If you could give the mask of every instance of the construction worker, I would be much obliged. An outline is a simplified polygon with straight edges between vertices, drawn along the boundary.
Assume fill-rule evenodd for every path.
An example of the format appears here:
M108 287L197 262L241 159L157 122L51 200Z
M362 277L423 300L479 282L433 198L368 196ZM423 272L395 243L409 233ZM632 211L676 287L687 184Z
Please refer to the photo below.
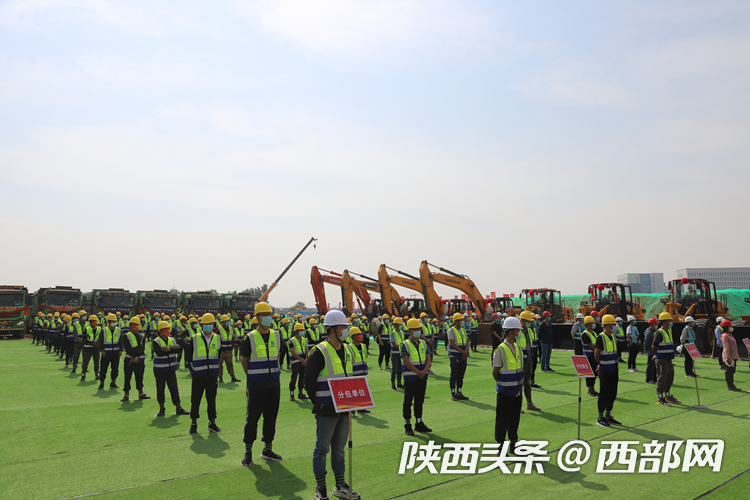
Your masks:
M721 370L724 371L726 370L726 366L724 362L723 353L723 344L721 338L724 332L720 324L726 319L722 317L717 317L716 328L715 326L714 333L715 339L712 357L717 358Z
M553 342L553 336L551 324L551 313L548 311L544 311L542 315L542 321L539 325L538 330L538 337L541 349L540 359L541 361L541 370L543 373L554 372L550 366L551 354Z
M378 364L381 371L383 362L385 359L385 366L387 371L389 369L390 359L390 351L391 347L390 342L390 334L393 329L392 325L390 325L390 318L388 314L383 314L377 337L379 348Z
M646 383L654 385L656 384L656 370L653 346L654 335L658 327L658 323L657 319L652 317L648 321L648 326L644 333L644 347L646 352L647 358Z
M434 356L438 355L438 349L437 349L439 341L439 335L440 329L439 322L437 318L432 318L430 323L431 335L432 342L430 348L431 346L432 355Z
M106 318L107 323L100 331L98 342L98 348L100 352L100 363L99 378L100 384L97 390L103 390L108 370L111 366L111 377L110 388L120 388L115 384L119 373L119 365L121 353L120 342L120 331L117 325L117 318L115 314L109 313Z
M77 368L83 346L83 343L85 327L83 317L78 313L74 313L71 315L72 319L72 326L71 331L73 336L72 351L72 355L70 361L73 365L73 368L70 373L76 373Z
M514 452L518 438L518 430L522 408L522 392L524 388L524 350L517 344L517 340L521 334L522 326L521 321L515 317L510 317L503 322L504 340L493 351L493 377L496 382L496 393L495 439L502 450L506 437L510 440L509 451Z
M242 321L238 320L234 323L233 332L232 347L233 349L235 362L241 362L239 357L241 345L245 334Z
M32 341L32 345L39 345L42 343L43 335L43 330L44 314L40 311L39 311L33 321L32 328L32 333L33 337Z
M456 312L452 318L454 323L447 333L447 337L449 342L450 370L451 368L449 383L452 396L450 401L468 400L469 398L462 393L463 382L469 353L467 346L467 337L463 314Z
M86 374L88 370L88 365L93 357L93 365L95 373L95 380L98 380L99 376L99 360L98 341L101 331L101 327L98 326L98 316L92 314L88 317L89 322L85 327L83 339L83 355L82 374L81 381L85 381Z
M433 336L433 330L430 323L430 319L428 314L423 311L420 315L420 322L422 330L422 334L421 336L422 340L426 341L431 351L434 351Z
M188 343L188 340L191 334L188 318L183 315L181 315L178 322L175 323L175 327L171 330L176 343L180 348L177 352L177 359L178 369L182 359L184 350Z
M540 411L542 410L534 404L532 399L531 382L535 365L531 358L537 355L533 350L535 335L533 328L535 317L534 313L527 311L522 311L519 316L521 326L521 330L520 334L516 340L516 344L522 349L524 362L524 392L527 402L527 410Z
M300 334L304 331L304 326L298 322L293 328L293 334L288 342L289 357L291 360L291 368L292 372L289 385L290 397L290 401L294 401L294 389L296 383L298 390L298 395L299 399L309 399L303 392L304 387L305 369L307 362L309 347L307 339Z
M70 328L72 317L64 313L61 317L61 328L59 336L59 359L64 359L66 355L67 349L67 338L68 332Z
M679 349L685 358L684 367L686 377L695 378L696 376L693 369L694 363L691 356L687 351L685 347L686 344L695 344L695 340L696 336L694 328L695 328L695 321L692 316L688 316L683 320L686 324L681 333L680 340L680 347Z
M492 358L494 364L494 355L497 348L504 340L504 335L503 331L502 318L501 314L497 313L493 313L492 318L491 332L492 348L493 355Z
M655 332L652 347L655 352L654 358L655 360L657 379L656 380L658 403L663 406L671 406L671 404L680 404L681 402L670 393L674 378L674 367L673 363L674 353L674 345L671 331L673 318L669 312L664 312L659 315L659 324L660 328Z
M124 395L120 402L129 402L129 392L131 388L131 379L135 374L135 384L139 394L139 400L151 399L143 391L143 380L145 368L145 336L140 332L141 320L139 317L134 317L129 320L129 331L121 335L121 348L125 351L124 360L124 375L125 379L124 388Z
M339 498L359 499L359 494L351 490L345 480L345 448L349 433L349 417L346 412L336 413L327 381L331 379L352 376L355 356L352 346L345 342L349 335L349 328L346 317L342 311L332 310L325 315L323 322L328 338L311 349L306 369L305 380L305 387L313 402L313 412L316 416L316 441L313 453L313 471L316 481L315 499L320 500L327 499L326 474L326 460L329 450L331 451L331 465L335 478L335 487L331 494Z
M263 416L262 440L264 444L261 458L278 462L283 458L271 449L276 430L276 422L280 401L280 368L279 364L281 339L280 332L273 329L273 310L267 302L258 302L255 306L254 315L258 320L258 327L247 334L241 347L241 358L243 367L247 376L247 410L244 431L245 454L241 462L244 467L252 465L252 446L257 436L257 427L259 419Z
M588 390L588 395L594 397L598 396L599 394L595 389L595 385L597 369L597 363L595 355L597 334L595 330L596 322L593 317L587 315L584 319L585 330L581 334L582 349L583 355L586 355L593 371L594 371L594 377L586 377L586 383Z
M403 389L404 387L402 383L402 370L400 348L401 343L404 341L405 335L403 328L404 322L400 317L396 317L393 321L394 325L390 331L389 338L391 361L391 390ZM396 386L396 379L398 383Z
M75 312L66 317L67 328L65 333L66 337L65 352L65 368L67 369L70 363L72 363L75 349L76 340L76 333L80 334L82 332L79 321L79 314Z
M301 322L306 329L306 331L308 342L311 348L321 342L321 336L317 326L317 320L312 317L306 327L305 322Z
M201 333L192 336L185 352L186 360L190 367L192 379L190 416L192 421L189 432L190 435L196 435L201 400L205 391L207 403L209 423L208 428L210 432L222 432L215 422L217 416L216 409L216 397L218 384L219 362L219 356L221 345L221 339L215 332L216 327L214 314L206 313L200 319Z
M176 375L179 365L178 354L182 349L171 335L170 337L171 329L168 321L162 321L157 325L159 335L153 342L153 349L155 353L155 357L153 365L153 370L156 382L157 394L157 400L161 409L156 416L161 417L165 416L165 386L169 388L171 400L175 407L177 415L189 415L189 413L182 408L180 398Z
M736 371L736 364L740 358L738 352L736 340L732 334L734 330L732 321L724 319L719 325L723 332L721 336L722 350L722 356L725 367L725 378L728 390L738 392L743 392L734 383L734 375Z
M535 374L537 366L541 357L541 350L537 330L541 318L538 314L534 314L533 322L526 325L526 332L529 336L531 343L531 349L530 353L532 365L531 366L531 372L528 376L530 379L530 387L535 388L542 388L535 381Z
M477 352L477 348L479 328L479 323L476 312L471 314L470 327L470 347L473 352Z
M622 353L626 348L628 344L627 341L625 329L623 327L623 320L619 315L616 319L616 324L613 332L616 338L617 344L617 359L620 364L625 362L622 358Z
M445 350L448 351L449 347L448 332L453 325L453 321L452 317L446 316L445 315L444 320L442 327L444 339Z
M612 329L618 325L616 319L613 315L607 314L602 317L603 333L597 336L595 351L595 358L598 365L598 373L600 381L600 389L598 397L598 408L599 416L596 424L607 428L613 425L623 425L611 415L618 391L619 373L619 363L617 359L617 339Z
M369 354L370 333L372 325L371 321L368 317L363 315L361 319L361 325L360 327L363 338L363 342L368 353Z
M636 325L636 318L632 315L627 318L629 324L626 329L626 336L628 344L628 372L641 372L636 367L637 356L640 349L640 337L638 329Z
M46 328L46 353L54 352L55 345L59 331L58 323L55 320L53 314L47 314L47 319L45 324Z
M400 344L400 352L405 385L403 408L404 426L406 435L414 437L414 431L421 432L433 432L422 420L424 400L431 361L431 350L426 341L421 338L423 332L422 325L418 319L414 318L408 320L406 326L410 336ZM412 400L414 405L414 415L416 419L416 426L412 430L411 421L411 412Z
M290 369L291 361L291 356L288 344L291 339L295 334L289 318L285 317L281 319L280 326L280 333L282 341L280 362L280 366L282 369L286 363L286 369Z
M158 325L161 320L160 317L160 313L155 312L148 325L148 329L146 335L147 340L148 340L151 347L151 359L154 359L155 354L154 354L152 341L154 340L158 334Z
M221 341L221 345L219 363L219 382L223 383L223 368L225 364L228 372L230 374L231 382L241 382L241 380L236 378L235 375L232 359L232 343L233 335L231 323L231 319L225 314L220 317L220 321L218 325L218 331Z
M576 316L576 320L571 328L571 336L575 344L574 351L576 355L582 355L583 351L581 339L581 334L586 328L584 324L585 315L579 312Z
M347 340L352 339L351 345L353 348L354 357L353 368L353 376L366 376L369 371L367 362L368 358L368 352L365 345L362 343L363 337L362 331L357 327L351 327L349 331L350 335ZM370 413L370 411L366 409L357 410L357 413L364 414ZM351 416L357 416L354 412Z

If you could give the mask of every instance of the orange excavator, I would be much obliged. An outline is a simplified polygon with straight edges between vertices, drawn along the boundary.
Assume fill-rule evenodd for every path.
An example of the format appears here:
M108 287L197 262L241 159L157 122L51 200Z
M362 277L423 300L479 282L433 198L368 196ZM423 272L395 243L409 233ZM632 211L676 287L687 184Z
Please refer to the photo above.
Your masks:
M381 296L386 297L393 296L395 293L391 285L397 285L423 294L424 291L419 278L399 270L393 269L383 264L379 267L378 274L378 281L380 288ZM428 296L423 295L424 298L404 298L398 311L401 316L408 314L417 319L422 312L430 313L435 318L439 318L439 309L429 300ZM404 276L389 275L388 270L401 274Z
M348 316L354 312L353 301L353 293L356 288L361 288L369 292L380 293L380 288L378 282L374 279L363 275L345 270L341 276L342 303L344 313ZM394 314L394 303L396 312L400 306L400 296L393 289L390 297L381 295L381 300L376 299L362 310L369 318L384 311L391 315ZM368 281L353 278L352 275L363 278Z
M340 287L342 286L342 274L320 268L313 266L311 270L311 282L316 302L316 307L319 314L323 315L328 312L328 305L325 294L324 283L328 283ZM358 287L352 287L352 291L357 297L360 304L360 309L364 311L370 308L372 300L367 289ZM320 271L322 271L329 274L321 274Z
M465 276L429 263L425 260L420 265L420 275L423 294L428 300L431 309L437 309L441 315L450 315L457 312L470 312L472 303L478 316L484 320L484 313L491 299L485 299L472 280ZM468 297L469 301L462 299L441 300L434 288L434 282L460 290ZM432 272L431 267L435 268L447 274Z

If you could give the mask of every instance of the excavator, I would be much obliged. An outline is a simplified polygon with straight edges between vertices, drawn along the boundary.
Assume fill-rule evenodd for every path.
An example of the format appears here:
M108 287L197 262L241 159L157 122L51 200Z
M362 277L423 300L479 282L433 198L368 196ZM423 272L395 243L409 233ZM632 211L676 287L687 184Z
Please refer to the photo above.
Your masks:
M437 309L441 315L450 315L457 312L476 312L479 317L484 319L484 314L491 299L485 299L472 280L465 276L435 265L431 264L425 260L420 265L420 279L424 295L427 299L431 310ZM460 290L467 296L469 300L459 299L442 300L437 294L434 287L434 282ZM447 274L432 272L431 267L435 268ZM472 303L475 309L471 309Z
M323 315L328 312L328 305L325 294L324 283L328 283L340 287L342 286L342 274L312 266L311 273L311 282L316 302L317 313ZM372 300L367 289L353 286L352 291L357 297L360 304L360 309L364 311L370 308ZM329 274L321 274L321 271Z
M564 306L561 297L561 292L555 289L543 288L535 289L523 289L520 294L521 298L525 299L525 309L541 316L544 311L549 311L552 317L552 323L564 323L573 321L573 312L571 307Z
M717 316L726 318L728 311L725 298L717 299L715 283L702 279L683 278L670 281L668 285L670 295L660 300L665 306L665 312L669 312L676 322L684 322L685 317L692 316L696 321L696 345L701 352L707 352L716 340L713 331Z
M592 302L582 301L578 312L588 316L593 310L597 311L600 315L609 314L621 317L625 321L630 314L642 322L645 317L645 312L643 307L637 302L633 300L631 286L618 283L599 283L590 285L588 289Z
M355 288L360 288L369 292L380 293L380 287L376 279L345 270L341 276L342 303L344 313L348 316L354 312L353 301L353 295ZM391 296L385 296L381 294L381 300L376 299L365 308L364 312L367 317L370 318L383 312L393 315L395 307L396 314L401 304L400 296L393 289ZM352 275L363 278L368 281L353 278Z
M393 269L383 264L379 267L378 274L378 282L380 287L381 297L393 296L394 293L391 285L397 285L418 292L422 295L423 291L419 278L399 270ZM427 296L423 298L404 298L399 309L399 315L403 316L407 314L418 319L422 312L430 313L435 318L439 318L439 309L435 308L433 303L430 302ZM404 276L389 275L388 270L401 274Z

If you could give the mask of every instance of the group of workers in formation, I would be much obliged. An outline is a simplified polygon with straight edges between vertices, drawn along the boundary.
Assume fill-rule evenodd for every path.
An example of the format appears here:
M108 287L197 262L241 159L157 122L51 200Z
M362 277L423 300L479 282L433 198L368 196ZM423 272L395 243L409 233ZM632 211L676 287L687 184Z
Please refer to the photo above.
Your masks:
M425 394L433 356L439 355L438 344L441 334L449 357L451 401L469 400L462 390L468 357L477 350L479 322L476 314L458 313L444 317L442 324L422 312L419 319L385 315L370 319L332 309L321 319L318 315L286 317L275 313L265 301L256 304L254 314L233 322L228 315L179 316L155 313L132 316L111 313L86 316L86 310L67 315L39 313L34 323L32 343L46 346L46 351L65 359L65 367L76 373L82 353L81 381L85 381L93 358L94 379L99 381L98 390L103 390L109 373L109 388L117 389L120 360L123 356L125 384L122 402L128 402L133 377L139 399L151 399L142 391L147 352L152 359L159 406L158 418L165 415L165 388L169 390L177 415L191 415L189 434L196 435L202 398L206 399L210 432L222 432L216 423L216 395L225 365L231 382L238 382L233 362L240 362L246 375L247 413L244 431L245 454L240 464L252 466L252 447L257 438L258 421L263 417L261 459L282 460L272 447L280 401L280 371L291 370L288 399L311 399L317 427L313 461L317 499L327 499L326 458L330 450L335 483L332 495L347 499L350 492L345 479L345 449L350 425L346 413L336 413L327 379L367 374L371 336L378 345L378 369L390 369L391 390L404 389L403 411L405 434L432 432L422 419ZM578 355L586 355L596 375L586 380L589 395L598 397L598 426L623 425L611 415L618 391L619 369L623 352L628 351L628 373L640 372L635 362L643 347L647 355L646 382L656 385L657 403L664 406L681 403L672 393L675 351L682 352L685 344L695 343L695 320L688 315L678 344L672 337L673 318L667 311L648 321L643 344L633 315L624 320L607 314L601 317L594 311L588 316L578 314L570 332ZM524 396L527 410L542 411L532 402L532 388L541 389L534 377L539 363L543 373L555 372L551 368L552 332L550 313L521 312L517 317L502 313L492 314L492 371L497 393L495 439L501 446L499 454L514 453ZM715 332L718 360L729 390L740 391L733 383L738 353L731 322L721 317ZM182 362L191 374L191 412L182 408L176 374ZM696 377L691 356L685 355L685 376ZM595 390L595 378L599 378L599 392ZM412 428L412 406L416 423Z

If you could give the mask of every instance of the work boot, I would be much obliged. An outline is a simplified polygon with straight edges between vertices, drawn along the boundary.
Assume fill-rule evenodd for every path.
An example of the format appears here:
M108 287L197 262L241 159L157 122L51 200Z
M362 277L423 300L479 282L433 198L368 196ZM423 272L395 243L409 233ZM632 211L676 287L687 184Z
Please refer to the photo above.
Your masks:
M253 465L252 457L251 453L247 452L246 452L240 464L244 467L248 467Z
M180 416L185 415L189 415L189 412L184 409L180 406L179 405L176 409L176 415Z
M290 393L290 399L288 400L292 401L295 401L294 393L292 390Z
M159 411L156 415L158 417L164 417L165 415L165 408L162 406Z
M237 383L241 382L241 380L237 378L232 375L231 383L232 382Z
M298 394L298 399L304 400L308 400L309 398L309 397L305 395L301 390Z
M427 433L432 432L432 429L426 426L423 421L419 421L421 422L417 422L415 427L415 431L420 432Z
M78 368L74 366L70 373L72 374L76 373L77 369Z
M139 394L139 400L145 400L152 399L144 393L140 393L142 394Z
M80 379L80 381L83 381L81 382L85 381L85 375L84 373Z
M189 434L192 435L197 435L197 422L193 421L191 424L189 431Z
M104 389L103 385L100 385L97 390L100 391Z
M598 396L598 392L592 389L591 388L588 392L588 395L594 397Z
M129 401L129 397L128 394L125 394L121 400L121 402L127 402Z
M221 429L214 423L216 422L210 422L208 426L208 430L211 432L217 433L221 432Z
M109 387L112 389L119 389L119 385L118 387L115 383L111 383Z
M404 426L405 430L405 434L408 436L414 436L414 432L412 428L411 424L405 424Z
M219 378L219 382L222 383L224 383L223 376L220 376Z
M533 402L529 401L527 404L527 410L536 411L541 411L541 409L535 405L534 406Z

